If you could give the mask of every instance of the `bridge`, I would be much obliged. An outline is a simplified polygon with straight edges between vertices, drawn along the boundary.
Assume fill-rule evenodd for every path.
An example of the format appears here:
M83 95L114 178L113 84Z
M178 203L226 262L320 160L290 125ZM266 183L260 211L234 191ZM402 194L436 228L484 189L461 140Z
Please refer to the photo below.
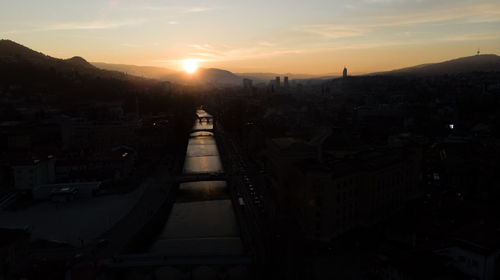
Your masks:
M212 120L213 122L213 117L211 116L202 116L204 117L197 116L198 120L200 123L204 121L207 121L205 122L210 123Z
M117 256L112 259L104 261L103 264L105 267L116 268L130 268L134 267L157 266L188 265L247 265L252 263L252 258L248 255L213 255L209 256L205 255L195 256L177 256L157 254L140 254L134 255L121 255Z
M176 180L177 183L183 183L199 181L223 181L227 180L227 176L223 173L209 173L205 174L201 174L183 175L177 177Z
M209 132L213 133L214 131L213 127L212 129L204 128L206 129L195 129L191 130L191 133L200 132Z

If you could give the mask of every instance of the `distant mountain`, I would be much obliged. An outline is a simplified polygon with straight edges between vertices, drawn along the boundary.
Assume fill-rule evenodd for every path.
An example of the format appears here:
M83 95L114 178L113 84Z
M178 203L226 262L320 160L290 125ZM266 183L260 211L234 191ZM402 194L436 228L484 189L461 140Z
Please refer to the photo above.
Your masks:
M177 71L162 67L142 66L119 64L113 64L94 62L93 65L103 69L112 70L143 77L169 81L184 84L204 85L223 86L234 86L242 84L242 77L236 75L229 71L215 68L199 68L195 74L188 74L182 71Z
M162 80L166 80L170 76L178 73L177 71L166 68L161 67L145 66L129 65L123 64L113 64L98 62L92 62L93 65L99 68L113 71L117 71L125 73L136 76L155 79Z
M500 57L493 54L485 54L483 55L478 55L459 58L438 63L424 64L406 68L398 69L386 72L373 73L379 75L431 75L454 74L472 72L487 72L500 71Z
M14 69L18 71L34 71L47 72L47 71L59 73L61 75L75 75L76 73L90 77L96 77L122 79L137 79L136 77L124 75L123 73L112 71L103 70L94 66L81 57L76 56L68 59L63 59L55 58L33 50L10 40L0 40L0 70L7 73L12 76L17 73L13 73ZM20 76L26 73L18 73Z
M96 70L97 68L88 62L83 58L78 56L76 56L69 59L66 59L65 61L70 64L75 66L76 67L90 69Z
M212 68L199 68L196 73L192 74L188 74L183 72L179 72L168 77L172 81L181 83L194 84L202 84L216 86L237 86L242 85L242 81L243 77L236 75L229 71L220 69Z

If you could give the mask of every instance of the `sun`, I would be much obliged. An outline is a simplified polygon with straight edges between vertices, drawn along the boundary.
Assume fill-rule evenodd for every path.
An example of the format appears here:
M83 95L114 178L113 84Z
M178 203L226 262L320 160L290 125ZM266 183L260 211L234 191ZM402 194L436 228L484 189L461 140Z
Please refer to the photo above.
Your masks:
M182 61L182 65L185 71L190 74L196 72L197 68L198 68L198 64L197 60L193 59L187 59Z

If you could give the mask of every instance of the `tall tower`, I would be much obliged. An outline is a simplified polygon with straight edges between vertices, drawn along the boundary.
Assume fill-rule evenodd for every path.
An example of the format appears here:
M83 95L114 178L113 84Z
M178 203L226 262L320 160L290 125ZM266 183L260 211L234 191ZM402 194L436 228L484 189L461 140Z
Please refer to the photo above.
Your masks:
M347 78L347 69L348 68L344 67L343 72L343 78Z
M287 88L289 87L289 83L288 76L285 76L284 79L284 87Z

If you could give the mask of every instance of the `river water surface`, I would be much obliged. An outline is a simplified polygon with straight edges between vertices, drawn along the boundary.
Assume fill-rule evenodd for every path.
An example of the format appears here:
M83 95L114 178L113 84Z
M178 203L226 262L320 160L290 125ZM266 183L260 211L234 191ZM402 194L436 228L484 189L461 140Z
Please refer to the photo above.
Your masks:
M229 196L227 183L223 181L197 181L195 182L183 183L179 185L176 199L166 223L155 243L150 247L150 252L176 256L217 255L230 255L243 254L243 248L233 206ZM205 173L219 173L224 171L222 165L215 139L212 133L204 131L198 131L191 134L186 153L183 175L191 175ZM212 121L196 119L192 130L213 129ZM197 116L201 118L212 118L205 110L197 110Z

